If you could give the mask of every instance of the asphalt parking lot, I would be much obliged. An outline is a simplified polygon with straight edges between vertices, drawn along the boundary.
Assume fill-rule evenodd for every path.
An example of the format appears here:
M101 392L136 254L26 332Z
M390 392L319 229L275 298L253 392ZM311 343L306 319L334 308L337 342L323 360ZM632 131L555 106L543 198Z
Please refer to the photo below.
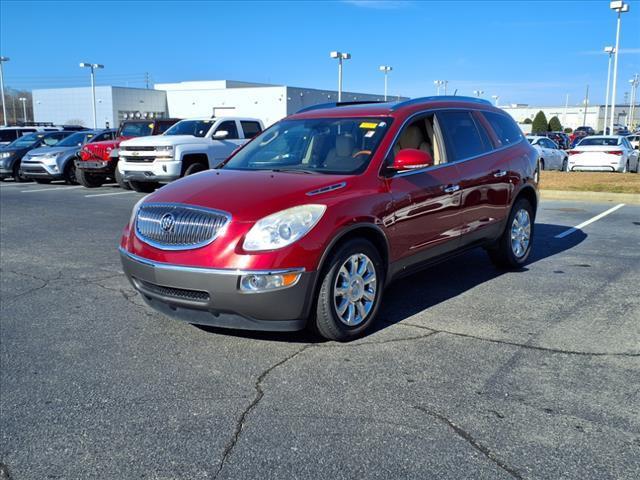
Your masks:
M63 185L0 183L1 221L0 466L11 479L143 478L147 479L282 478L415 478L640 479L640 205L627 205L568 235L563 232L611 208L612 204L544 201L538 213L533 261L522 271L502 274L493 268L482 251L476 251L393 284L385 294L378 331L352 344L322 343L303 334L242 333L200 328L163 317L146 308L122 275L116 245L133 205L142 195L108 186L91 190Z

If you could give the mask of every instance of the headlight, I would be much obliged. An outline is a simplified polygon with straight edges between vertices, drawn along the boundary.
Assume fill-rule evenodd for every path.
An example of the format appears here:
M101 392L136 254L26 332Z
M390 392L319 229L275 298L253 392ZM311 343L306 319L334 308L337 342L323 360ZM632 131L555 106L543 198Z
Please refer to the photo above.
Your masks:
M0 153L0 159L8 158L12 156L12 153L10 152L2 152L4 153Z
M155 150L159 152L172 152L174 148L172 145L168 145L164 146L159 146L155 147Z
M326 209L325 205L310 204L295 207L281 211L263 218L256 223L247 234L243 243L243 248L248 251L272 250L281 248L290 245L304 236L315 226L322 216Z

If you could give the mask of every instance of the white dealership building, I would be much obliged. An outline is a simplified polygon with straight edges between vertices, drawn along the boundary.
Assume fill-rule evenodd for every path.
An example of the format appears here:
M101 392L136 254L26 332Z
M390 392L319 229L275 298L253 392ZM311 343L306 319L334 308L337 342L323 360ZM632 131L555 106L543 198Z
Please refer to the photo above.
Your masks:
M153 89L106 86L96 86L97 124L99 128L117 127L124 119L164 117L183 118L221 116L225 115L255 117L260 119L267 126L307 106L337 101L337 91L226 80L214 80L156 84ZM77 124L93 127L91 87L76 87L72 88L38 89L33 91L34 120L40 122L53 122L57 124ZM342 101L384 101L383 95L348 92L342 92ZM389 97L395 99L405 97Z

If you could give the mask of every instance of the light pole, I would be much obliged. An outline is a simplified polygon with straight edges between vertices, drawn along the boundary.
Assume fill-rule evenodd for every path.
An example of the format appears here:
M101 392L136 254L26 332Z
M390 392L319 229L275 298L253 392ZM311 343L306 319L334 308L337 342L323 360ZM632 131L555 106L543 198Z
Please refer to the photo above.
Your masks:
M93 123L94 129L97 129L96 106L95 83L95 69L103 69L105 65L97 64L93 64L86 62L82 62L78 65L82 68L90 68L91 72L91 80L92 96L93 118Z
M566 94L565 102L565 106L563 116L563 125L566 126L566 120L568 107L569 99L569 94Z
M621 14L629 11L629 5L620 0L610 1L610 8L617 12L616 44L614 54L614 60L613 81L611 103L611 117L609 121L610 125L610 133L613 134L613 129L615 116L616 94L618 59L620 38Z
M476 96L477 97L479 98L483 93L484 95L484 91L480 90L474 90L473 92Z
M586 126L587 110L588 112L589 102L589 85L587 85L586 88L585 98L583 102L584 104L583 124L583 126Z
M343 66L343 60L347 60L351 58L351 54L337 51L330 52L330 57L338 60L338 103L342 102L342 84L343 72L342 74Z
M384 99L385 103L387 101L388 89L388 73L393 70L391 66L381 65L378 69L384 73Z
M7 121L6 108L4 88L3 67L3 62L7 62L11 59L0 55L0 87L2 100L3 122L4 126L8 125Z
M640 76L636 73L633 78L628 81L631 85L630 104L630 114L629 112L630 121L628 121L628 126L633 131L635 124L635 102L637 91L638 86L640 83Z
M604 52L608 54L608 67L607 82L606 91L605 106L604 121L603 132L606 136L607 125L608 111L609 106L608 104L609 100L610 86L611 64L612 56L615 50L615 48L611 46L604 47Z
M495 106L497 107L498 105L498 101L500 97L497 95L493 95L492 97L494 101Z
M26 104L27 98L23 97L18 98L18 100L22 103L23 109L23 120L26 124L27 119L26 110Z

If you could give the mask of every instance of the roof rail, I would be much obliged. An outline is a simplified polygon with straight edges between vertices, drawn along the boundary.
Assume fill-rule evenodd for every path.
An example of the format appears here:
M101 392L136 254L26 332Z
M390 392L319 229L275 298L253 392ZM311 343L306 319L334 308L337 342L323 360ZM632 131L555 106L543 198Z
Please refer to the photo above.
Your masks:
M53 127L54 123L50 122L46 122L26 121L18 121L16 126L33 127Z
M334 108L338 107L358 105L373 104L386 103L382 101L378 101L372 100L370 101L355 101L337 102L333 102L318 104L302 108L295 113L299 113L316 110L328 108Z
M393 111L399 108L408 106L429 101L429 102L436 101L457 101L466 102L477 103L485 105L492 105L492 103L488 100L476 97L457 96L447 95L441 95L437 96L433 96L416 98L400 102L394 104L391 110Z

